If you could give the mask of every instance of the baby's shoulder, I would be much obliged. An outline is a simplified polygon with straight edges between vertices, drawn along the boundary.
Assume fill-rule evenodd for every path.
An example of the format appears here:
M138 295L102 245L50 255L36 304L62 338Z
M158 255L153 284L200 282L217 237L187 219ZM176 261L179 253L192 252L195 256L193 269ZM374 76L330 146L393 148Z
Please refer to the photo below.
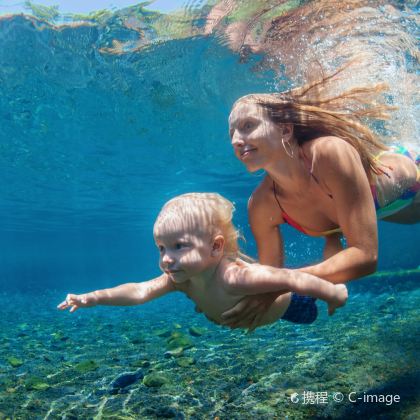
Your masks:
M239 259L234 260L229 260L225 265L224 269L222 270L222 274L220 280L229 290L231 286L236 285L238 281L241 277L249 265L249 263Z

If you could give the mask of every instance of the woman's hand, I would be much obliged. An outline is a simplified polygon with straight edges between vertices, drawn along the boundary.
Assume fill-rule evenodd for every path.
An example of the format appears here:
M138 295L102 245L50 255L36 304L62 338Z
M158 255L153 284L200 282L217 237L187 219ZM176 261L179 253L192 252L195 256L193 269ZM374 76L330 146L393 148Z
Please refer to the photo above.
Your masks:
M247 328L248 332L252 332L260 323L263 317L276 298L283 293L276 292L271 293L249 296L245 297L232 308L224 312L221 316L223 320L222 324L232 329L239 328Z
M97 301L93 293L89 293L85 294L78 295L72 294L68 294L65 300L57 306L58 309L63 310L70 308L70 312L73 312L82 307L89 307L96 306Z

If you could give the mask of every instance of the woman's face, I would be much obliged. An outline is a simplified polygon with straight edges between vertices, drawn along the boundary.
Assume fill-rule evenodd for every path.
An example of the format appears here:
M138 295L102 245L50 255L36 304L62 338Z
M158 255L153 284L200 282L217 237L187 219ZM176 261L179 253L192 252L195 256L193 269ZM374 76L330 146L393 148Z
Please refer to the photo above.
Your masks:
M284 157L284 150L282 146L283 129L271 121L266 110L258 104L245 102L240 102L232 109L229 119L229 131L234 152L237 158L244 163L248 171L253 172L262 169L267 169L270 163Z

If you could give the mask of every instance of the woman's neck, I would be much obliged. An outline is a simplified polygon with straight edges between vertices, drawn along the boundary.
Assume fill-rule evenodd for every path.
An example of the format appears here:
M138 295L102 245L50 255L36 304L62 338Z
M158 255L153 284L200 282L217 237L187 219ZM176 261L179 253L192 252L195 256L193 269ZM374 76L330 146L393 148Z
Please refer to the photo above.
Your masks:
M294 154L290 156L286 154L281 160L277 159L273 159L273 162L266 166L265 170L273 180L281 189L283 191L289 193L299 193L306 188L310 179L308 175L308 171L303 161L301 148L295 142Z

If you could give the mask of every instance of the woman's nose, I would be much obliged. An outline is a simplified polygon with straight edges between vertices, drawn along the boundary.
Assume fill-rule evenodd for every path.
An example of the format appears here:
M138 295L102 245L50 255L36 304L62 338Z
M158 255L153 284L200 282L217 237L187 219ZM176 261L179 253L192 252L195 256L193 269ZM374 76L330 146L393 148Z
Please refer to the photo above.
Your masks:
M236 130L235 131L232 136L231 141L232 146L243 146L244 142L242 138Z

